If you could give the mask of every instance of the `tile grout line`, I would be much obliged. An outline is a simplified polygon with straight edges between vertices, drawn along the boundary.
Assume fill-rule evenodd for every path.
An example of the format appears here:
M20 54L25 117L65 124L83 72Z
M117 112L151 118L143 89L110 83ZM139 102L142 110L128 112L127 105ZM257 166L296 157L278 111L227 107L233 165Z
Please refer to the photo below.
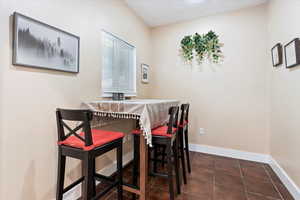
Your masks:
M249 200L248 193L245 182L244 177L242 171L242 169L241 164L239 159L238 161L239 169L242 181L244 189L245 195L247 200Z
M267 175L270 180L272 185L275 189L277 193L278 193L280 197L280 200L281 200L285 200L278 189L277 188L274 181L273 180L270 175L268 171L269 170L266 170L265 164L260 166L261 167L262 167L267 174ZM279 199L275 198L276 197L266 196L262 194L253 192L248 192L247 190L247 193L249 193L257 195L262 197L266 197L271 200L271 199L275 200L279 200Z
M216 176L216 164L215 159L213 159L214 167L213 183L212 200L216 199L215 198L215 184L216 180L215 182Z
M283 196L277 187L271 176L269 172L266 168L264 164L263 167L265 171L270 179L272 184L275 189L279 194L281 199L284 200L285 200Z
M242 169L240 162L240 160L238 160L239 162L240 167L240 171L242 178L243 183L245 190L247 199L250 200L248 195L251 193L252 194L254 194L265 198L267 197L264 195L259 193L251 192L247 191L247 188L245 182L245 178L243 174ZM279 200L276 198L270 197L268 196L267 198L271 200L273 199L274 200ZM262 169L263 167L266 172L266 170L264 166L263 164ZM282 199L280 200L285 200L280 196ZM272 180L270 177L269 178Z

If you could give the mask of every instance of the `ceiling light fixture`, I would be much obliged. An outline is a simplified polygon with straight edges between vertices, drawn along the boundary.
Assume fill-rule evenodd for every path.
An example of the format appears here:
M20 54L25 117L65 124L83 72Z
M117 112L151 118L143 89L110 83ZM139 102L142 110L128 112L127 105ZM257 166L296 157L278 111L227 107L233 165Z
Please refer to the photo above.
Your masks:
M200 4L205 2L207 0L183 0L186 2L190 4Z

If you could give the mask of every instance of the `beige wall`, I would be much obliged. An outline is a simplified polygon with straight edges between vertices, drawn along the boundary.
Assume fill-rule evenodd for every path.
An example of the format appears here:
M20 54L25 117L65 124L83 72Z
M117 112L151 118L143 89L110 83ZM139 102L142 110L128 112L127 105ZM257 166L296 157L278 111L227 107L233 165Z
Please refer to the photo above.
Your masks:
M300 147L299 143L300 139L300 125L299 121L300 117L300 91L300 66L290 69L286 69L285 64L277 68L272 68L271 59L270 57L268 67L270 71L270 87L271 91L270 95L271 121L271 154L297 184L300 186L300 161L299 157L300 153ZM296 0L272 0L269 4L268 9L269 17L269 40L268 49L270 49L278 42L285 44L295 38L300 36L300 28L298 24L300 16L300 1Z
M139 67L140 62L150 63L150 31L139 18L132 13L122 1L114 0L23 0L0 0L0 102L0 138L1 184L0 199L19 200L46 200L54 198L56 181L56 168L57 158L55 112L56 107L79 107L82 101L89 100L94 100L100 97L101 91L101 28L116 34L137 47L137 62ZM77 35L81 37L81 50L80 73L76 75L51 71L12 66L11 61L12 54L11 41L11 16L15 10L19 12ZM67 180L74 179L78 170L78 162L72 161L67 174ZM140 75L138 67L138 91L140 96L147 96L151 85L141 85L139 79Z
M152 31L153 47L153 63L154 77L152 81L153 85L151 94L155 97L178 98L191 103L191 142L197 144L202 144L260 153L269 153L268 102L267 83L267 71L266 67L267 61L267 30L266 5L256 7L219 15L206 17L195 20L177 24L155 28ZM191 67L183 64L179 56L179 48L180 40L186 35L197 33L205 33L212 29L220 35L220 39L225 45L223 49L225 57L224 63L219 65L211 65L207 63L200 66L195 65ZM199 128L206 128L206 135L198 136Z
M2 101L3 81L2 75L3 71L3 66L2 68L0 64L0 199L3 199L3 194L4 190L3 185L4 164L4 159L1 159L3 156L2 149L3 151L3 127L2 112L3 108ZM1 19L5 16L3 12L1 12L2 10L3 4L2 0L0 0L0 19ZM3 60L4 58L4 51L1 45L0 50L0 60ZM3 44L4 40L2 39L4 39L2 35L4 34L0 31L0 44Z
M299 92L299 67L289 70L282 67L276 69L271 67L270 48L277 42L286 43L300 34L300 28L296 27L300 5L298 0L271 0L269 4L218 15L206 17L191 21L156 28L151 31L124 4L121 0L63 0L0 0L0 149L0 199L21 200L54 199L56 176L56 132L54 111L56 107L79 107L82 101L98 99L101 93L101 28L118 35L136 46L138 66L142 62L149 63L151 67L151 85L140 85L140 67L137 74L138 92L140 97L173 98L191 103L191 138L192 143L209 145L253 152L271 154L296 182L300 186L299 155L299 124L296 120L300 118L298 110L300 97ZM17 11L80 36L81 40L81 70L79 75L11 66L11 13ZM191 66L183 64L178 54L179 43L183 36L197 32L204 33L212 29L216 31L224 45L225 62L217 66L206 63L200 66ZM68 182L78 176L79 162L71 161L66 177ZM128 131L132 128L130 122L120 126ZM206 128L206 135L198 136L199 128ZM103 158L103 163L111 162L111 156Z

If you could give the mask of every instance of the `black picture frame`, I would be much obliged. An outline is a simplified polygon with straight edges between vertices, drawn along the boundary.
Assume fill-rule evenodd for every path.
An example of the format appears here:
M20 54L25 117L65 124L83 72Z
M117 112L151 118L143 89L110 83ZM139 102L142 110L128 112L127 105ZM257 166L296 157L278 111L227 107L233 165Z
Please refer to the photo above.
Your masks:
M281 43L277 43L271 50L272 60L273 67L278 67L276 66L282 65L283 61L283 48Z
M285 60L286 68L291 68L296 66L300 64L300 42L299 38L295 38L284 46L285 56Z
M79 73L80 61L80 37L60 29L42 22L29 17L14 11L13 18L13 49L12 64L16 66L20 66L27 67L43 69L59 71L73 73ZM20 48L18 44L19 35L19 25L18 23L20 19L26 20L28 23L32 23L38 26L57 32L57 34L61 34L60 36L68 37L75 41L71 44L76 46L75 52L69 53L70 50L66 50L61 48L59 48L52 50L52 55L57 54L54 56L60 57L63 64L58 64L54 67L47 66L42 64L36 64L28 62L23 62L19 61ZM54 47L50 45L52 44L50 39L47 43L47 39L36 38L36 43L40 42L44 52L46 47L48 48L45 50L53 49ZM73 69L66 69L64 65L67 65L72 62L77 63L73 66L69 65ZM35 36L30 32L29 27L27 30L23 30L23 33L28 31L29 35L31 34L31 40ZM63 43L63 41L59 40L59 42ZM58 37L57 40L62 38ZM25 51L27 50L22 50Z

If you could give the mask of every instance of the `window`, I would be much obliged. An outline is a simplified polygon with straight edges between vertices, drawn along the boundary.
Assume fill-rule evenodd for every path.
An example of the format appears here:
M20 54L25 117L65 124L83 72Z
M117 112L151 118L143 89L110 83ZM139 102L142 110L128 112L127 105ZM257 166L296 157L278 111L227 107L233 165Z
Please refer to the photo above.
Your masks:
M135 47L122 40L115 36L103 30L103 59L102 82L102 86L103 96L112 96L112 93L125 93L126 96L136 96L136 51Z

